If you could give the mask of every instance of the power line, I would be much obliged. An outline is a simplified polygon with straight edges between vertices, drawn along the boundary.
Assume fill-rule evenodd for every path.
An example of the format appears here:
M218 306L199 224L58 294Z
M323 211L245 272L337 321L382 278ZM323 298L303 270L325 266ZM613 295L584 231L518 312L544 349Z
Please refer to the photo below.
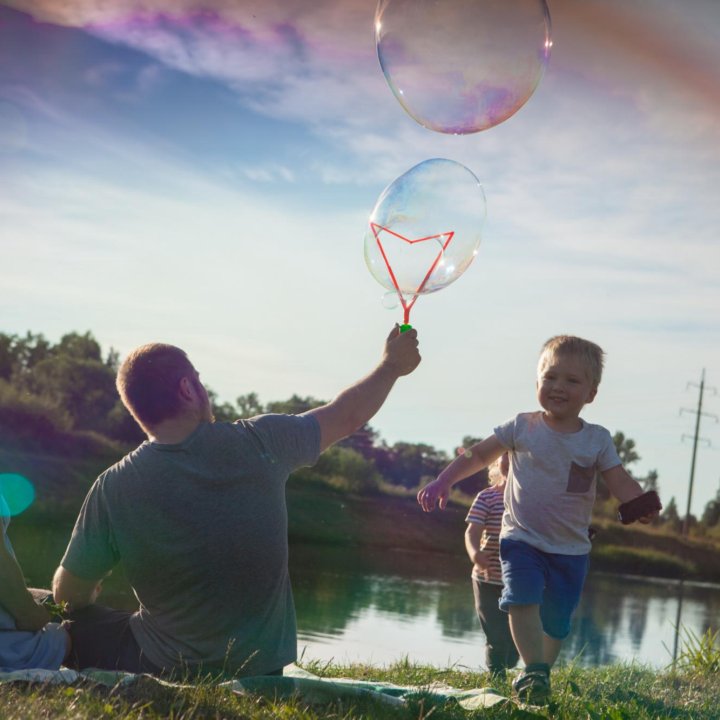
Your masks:
M689 528L690 511L694 481L694 477L698 442L701 441L711 445L710 440L699 436L701 416L712 417L718 423L718 416L713 414L702 411L703 396L705 388L705 369L703 368L699 385L695 383L688 383L687 387L699 387L698 405L696 410L684 408L680 408L680 414L687 412L695 413L696 417L694 435L683 434L681 440L692 437L693 443L686 513L684 518L682 532L683 536L687 536ZM713 394L717 394L716 388L708 388Z

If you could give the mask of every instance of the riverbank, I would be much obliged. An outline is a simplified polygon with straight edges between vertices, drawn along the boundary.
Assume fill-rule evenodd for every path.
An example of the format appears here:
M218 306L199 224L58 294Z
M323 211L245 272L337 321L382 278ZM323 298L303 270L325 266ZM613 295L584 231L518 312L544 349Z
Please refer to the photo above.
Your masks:
M413 497L392 495L352 495L318 483L308 483L291 477L287 489L290 545L316 544L371 550L421 552L453 557L465 562L464 537L467 506L453 502L443 511L424 513ZM592 570L643 576L720 583L720 547L708 541L671 535L655 528L636 525L626 527L608 517L607 512L592 521L598 532L593 542L591 564ZM81 499L73 503L40 505L13 519L10 533L26 576L35 584L47 584L65 548ZM383 554L373 551L373 563ZM118 590L123 586L118 579Z
M458 503L450 503L444 511L423 512L413 497L401 497L388 495L356 496L338 492L321 485L310 485L291 480L288 485L289 533L291 541L437 553L465 557L464 536L467 507ZM661 529L639 525L625 526L608 517L607 507L605 512L592 520L597 533L593 542L591 561L593 569L617 573L720 583L720 546L709 541L671 535Z
M510 680L494 681L485 673L462 672L454 668L443 669L400 662L388 667L324 665L306 668L322 678L345 678L375 683L387 683L412 689L412 693L390 704L377 694L369 693L363 697L344 695L340 692L298 693L289 682L286 693L276 680L267 692L240 693L209 683L177 686L161 685L147 676L132 684L118 684L112 687L85 682L66 687L34 684L0 684L0 717L12 720L71 717L75 720L94 720L101 718L157 720L170 717L182 720L213 718L252 720L415 720L432 716L433 720L457 720L475 717L491 717L495 720L545 718L560 720L592 719L649 720L672 718L679 720L717 720L720 703L720 679L717 672L696 666L686 657L687 666L677 670L658 673L633 665L620 665L590 670L566 666L553 670L553 696L547 708L522 708L507 699L488 709L467 711L456 700L430 691L450 687L458 690L491 687L499 694L510 697Z

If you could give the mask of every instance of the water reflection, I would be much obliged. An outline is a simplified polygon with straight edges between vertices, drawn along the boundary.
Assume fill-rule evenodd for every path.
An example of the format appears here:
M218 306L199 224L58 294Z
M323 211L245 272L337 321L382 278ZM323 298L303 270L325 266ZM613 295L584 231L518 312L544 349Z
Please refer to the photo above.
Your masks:
M291 550L290 566L296 604L303 632L337 635L371 608L378 616L388 616L398 620L422 617L429 613L436 617L441 626L443 634L449 637L461 637L473 628L475 623L473 612L468 615L468 599L465 593L446 592L464 582L470 588L465 565L455 559L441 556L421 557L411 553L370 551L359 549L342 549L295 546ZM472 594L470 608L472 612Z
M474 612L468 567L463 559L401 553L294 546L290 557L298 616L300 650L306 657L325 661L390 663L407 656L414 661L436 665L456 664L476 668L483 664L485 641ZM656 667L667 667L679 651L676 630L677 626L699 637L710 627L716 627L720 602L720 587L707 584L694 584L594 573L589 576L571 634L562 649L561 659L589 667L633 660Z
M309 659L361 662L387 664L407 656L413 661L439 666L456 664L477 669L484 664L485 641L474 612L468 565L462 557L321 546L292 545L290 563L298 615L299 649ZM592 573L588 579L571 633L562 650L561 659L589 667L633 660L656 667L666 667L681 652L688 635L700 638L708 629L717 629L720 616L720 586L647 579ZM18 522L11 528L23 569L32 585L47 585L64 548L68 532L50 528L43 532ZM131 610L137 606L121 570L116 570L106 584L101 602ZM678 639L676 629L680 626L683 631Z

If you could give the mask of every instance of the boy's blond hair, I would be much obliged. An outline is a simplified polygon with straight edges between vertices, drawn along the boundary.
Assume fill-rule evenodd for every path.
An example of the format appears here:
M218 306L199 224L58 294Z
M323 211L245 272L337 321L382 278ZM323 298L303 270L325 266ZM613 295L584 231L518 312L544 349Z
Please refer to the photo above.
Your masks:
M500 468L501 460L502 456L498 458L489 465L487 469L488 478L488 482L489 486L494 486L499 484L504 478L501 472Z
M552 359L562 356L575 356L583 363L588 377L595 388L600 385L604 362L604 351L595 343L575 336L565 335L557 335L546 341L542 348L538 364L538 376L541 376L545 369Z
M496 486L506 479L507 475L502 472L502 465L503 459L507 457L507 452L504 453L490 464L487 469L488 481L489 486Z

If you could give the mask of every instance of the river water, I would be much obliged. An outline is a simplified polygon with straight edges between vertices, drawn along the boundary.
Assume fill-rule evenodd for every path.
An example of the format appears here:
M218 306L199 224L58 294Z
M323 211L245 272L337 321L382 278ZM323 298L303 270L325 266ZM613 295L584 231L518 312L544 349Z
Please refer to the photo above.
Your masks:
M484 667L485 640L474 611L469 564L464 558L437 554L293 544L290 550L290 567L298 616L299 652L306 660L367 663L386 665L401 659L442 667L456 665L476 670ZM668 666L690 638L702 636L708 628L718 629L720 621L720 586L590 572L570 635L564 644L560 659L587 667L633 661L656 668ZM18 524L13 539L25 573L32 584L47 585L67 539L51 528L44 532ZM131 610L137 605L119 568L105 585L102 603Z
M291 568L298 617L299 653L306 659L339 662L359 662L386 665L401 659L443 667L455 665L477 670L484 666L484 637L474 611L468 564L461 558L391 552L314 547L292 547ZM692 637L700 637L709 628L717 628L720 617L720 586L590 572L571 633L564 644L560 659L586 667L633 661L656 668L667 667Z

